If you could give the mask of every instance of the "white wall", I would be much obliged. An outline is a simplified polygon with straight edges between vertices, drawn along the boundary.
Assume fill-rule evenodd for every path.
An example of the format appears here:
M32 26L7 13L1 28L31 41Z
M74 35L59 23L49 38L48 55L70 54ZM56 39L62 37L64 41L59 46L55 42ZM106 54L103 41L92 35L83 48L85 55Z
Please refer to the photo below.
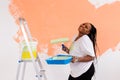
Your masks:
M12 36L14 35L17 29L17 25L14 23L14 19L13 18L10 14L8 10L8 6L9 2L8 0L0 0L0 76L1 80L14 80L16 67L17 62L18 50L18 44L14 41Z
M98 62L96 66L96 76L95 74L96 80L119 80L120 78L119 73L120 75L120 61L119 63L120 59L120 51L118 50L112 51L112 49L109 49L101 56L100 57L98 60Z

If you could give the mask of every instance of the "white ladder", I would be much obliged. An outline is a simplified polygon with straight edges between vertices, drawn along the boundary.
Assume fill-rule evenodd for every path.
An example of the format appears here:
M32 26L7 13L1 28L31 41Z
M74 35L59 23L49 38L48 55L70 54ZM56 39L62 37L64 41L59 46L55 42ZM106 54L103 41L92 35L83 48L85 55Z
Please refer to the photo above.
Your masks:
M28 48L28 50L30 54L31 60L22 60L22 52L20 52L20 57L18 63L17 73L16 76L16 80L20 80L18 79L23 80L24 80L25 70L27 62L32 62L33 63L33 67L34 67L36 74L36 78L37 76L38 80L47 80L47 78L45 74L45 69L44 71L42 63L38 55L38 53L36 58L35 58L32 52L31 45L30 46L30 41L32 41L32 37L29 30L27 23L24 18L19 18L20 26L24 39L26 44ZM20 63L23 63L23 67L21 67L22 64ZM21 76L20 77L20 72L21 72ZM21 71L22 70L22 73Z

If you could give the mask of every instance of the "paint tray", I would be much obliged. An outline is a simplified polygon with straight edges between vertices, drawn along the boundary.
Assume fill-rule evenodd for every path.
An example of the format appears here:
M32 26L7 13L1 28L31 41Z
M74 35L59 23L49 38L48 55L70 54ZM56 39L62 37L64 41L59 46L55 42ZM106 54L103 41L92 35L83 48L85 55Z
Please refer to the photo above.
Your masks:
M70 63L72 59L72 56L68 55L57 55L52 57L51 57L47 59L46 60L47 63L50 64L57 64L55 65L59 64L57 65L62 64L64 64L62 65Z

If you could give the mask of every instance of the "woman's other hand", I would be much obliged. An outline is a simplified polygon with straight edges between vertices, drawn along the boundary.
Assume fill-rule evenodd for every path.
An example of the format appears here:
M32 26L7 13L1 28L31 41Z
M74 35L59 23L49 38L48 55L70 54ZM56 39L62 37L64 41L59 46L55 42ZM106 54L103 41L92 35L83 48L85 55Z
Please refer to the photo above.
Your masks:
M79 61L78 60L79 58L75 56L72 56L72 61L70 62L74 63Z

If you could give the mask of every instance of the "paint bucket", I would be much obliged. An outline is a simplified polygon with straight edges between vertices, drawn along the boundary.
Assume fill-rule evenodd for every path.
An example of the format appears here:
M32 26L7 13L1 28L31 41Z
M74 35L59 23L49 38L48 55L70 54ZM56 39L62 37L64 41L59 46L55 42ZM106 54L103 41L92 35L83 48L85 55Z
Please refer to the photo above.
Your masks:
M22 60L27 60L31 59L31 56L27 45L25 41L22 41L20 45L21 45L21 50L22 56ZM30 41L29 43L33 54L33 56L36 60L37 56L37 47L38 43L35 39L34 41Z

